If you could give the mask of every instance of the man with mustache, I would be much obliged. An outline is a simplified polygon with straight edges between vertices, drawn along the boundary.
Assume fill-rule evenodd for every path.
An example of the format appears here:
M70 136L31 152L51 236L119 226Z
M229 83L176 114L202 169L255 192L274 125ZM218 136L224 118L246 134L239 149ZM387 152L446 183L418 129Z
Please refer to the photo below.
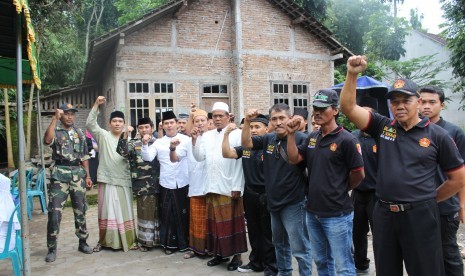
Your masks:
M285 276L292 275L292 255L296 258L301 276L308 276L312 274L312 261L309 237L306 223L305 212L306 197L305 192L305 165L293 165L288 162L287 148L288 132L286 124L291 118L289 106L283 103L279 103L272 106L269 111L271 124L275 132L257 136L251 136L250 124L259 114L256 109L249 110L246 115L242 135L242 147L264 152L263 157L264 181L267 198L267 205L271 215L272 240L276 253L276 263L279 275ZM302 132L296 132L296 142L300 144L307 137Z
M92 188L92 181L89 173L88 158L89 160L88 150L85 137L82 131L74 126L75 114L78 111L70 104L65 103L57 110L44 136L44 143L51 146L53 150L52 155L52 159L56 161L51 173L51 183L49 189L48 224L47 225L47 241L48 253L45 259L46 262L54 262L56 258L57 244L57 238L60 228L63 207L65 202L69 195L71 199L75 219L76 233L79 239L79 245L78 250L87 254L91 254L92 250L87 244L88 233L86 225L86 219L85 215L87 209L86 188ZM57 121L61 122L57 126Z
M366 56L351 56L347 62L347 76L341 94L341 110L359 129L371 135L377 143L378 167L376 194L379 199L375 206L373 216L374 225L373 242L377 275L402 276L404 263L408 275L445 275L441 248L440 225L440 218L437 203L448 199L465 186L465 170L461 156L452 139L444 129L430 122L429 118L419 118L418 111L421 101L417 86L413 81L403 78L395 80L386 96L390 100L389 107L394 119L392 120L379 114L372 113L356 104L356 85L357 75L365 70L367 65ZM438 164L448 178L437 188L436 177Z
M288 142L287 147L290 164L305 163L308 170L308 199L306 207L306 217L312 251L312 256L317 268L319 275L356 275L352 249L353 206L348 192L357 186L364 177L363 162L361 148L358 140L342 127L338 125L336 119L339 114L338 103L338 96L335 90L323 89L316 92L313 102L313 111L315 122L321 126L320 131L313 131L303 143L297 144L295 140L295 132L302 122L300 118L294 118L287 123L288 131Z

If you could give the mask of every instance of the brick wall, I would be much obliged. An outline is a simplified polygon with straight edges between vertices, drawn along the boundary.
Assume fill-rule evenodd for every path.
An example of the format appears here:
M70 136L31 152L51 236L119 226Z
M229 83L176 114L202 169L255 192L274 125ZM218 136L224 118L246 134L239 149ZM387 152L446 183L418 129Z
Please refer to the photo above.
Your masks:
M119 110L129 111L128 105L127 83L134 81L146 81L175 82L175 112L184 112L189 109L189 104L193 102L202 107L201 85L206 83L229 84L231 109L237 115L240 102L237 89L236 60L236 39L233 0L198 0L189 3L188 7L177 18L167 15L156 22L137 32L124 37L124 45L119 46L114 60L110 61L105 71L102 91L112 90L116 98L110 105ZM332 85L331 65L329 49L315 37L299 25L293 26L288 16L265 0L241 0L242 35L242 54L243 110L257 106L261 112L267 111L271 104L270 89L271 81L295 81L309 83L311 95L318 89ZM114 109L104 111L106 116Z

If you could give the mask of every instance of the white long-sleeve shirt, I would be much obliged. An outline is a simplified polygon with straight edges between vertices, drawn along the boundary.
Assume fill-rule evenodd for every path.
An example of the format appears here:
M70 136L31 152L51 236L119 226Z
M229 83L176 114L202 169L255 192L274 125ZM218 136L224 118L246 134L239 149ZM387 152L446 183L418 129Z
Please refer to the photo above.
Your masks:
M241 160L223 158L222 153L222 144L225 128L220 133L215 129L205 133L197 139L196 144L193 148L193 155L197 161L206 161L206 170L205 193L215 193L227 196L231 196L231 191L239 191L243 193L245 183ZM241 146L241 130L234 130L229 136L230 147Z
M189 191L188 196L190 197L197 196L201 196L205 194L206 170L206 162L205 160L198 162L193 155L192 143L189 143L188 161L189 175Z
M172 137L164 136L163 138L156 140L151 146L145 145L142 146L141 154L143 161L152 161L157 156L160 163L160 185L165 188L169 189L173 189L185 187L188 183L189 178L188 175L188 147L192 140L187 136L179 133ZM176 148L176 153L179 159L179 162L171 162L170 157L170 141L175 138L179 139L180 143Z

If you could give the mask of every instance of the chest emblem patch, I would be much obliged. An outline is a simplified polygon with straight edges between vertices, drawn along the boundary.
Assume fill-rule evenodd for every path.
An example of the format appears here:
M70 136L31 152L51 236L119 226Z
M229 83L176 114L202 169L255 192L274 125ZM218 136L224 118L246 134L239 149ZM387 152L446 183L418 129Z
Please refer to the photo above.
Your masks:
M379 136L382 138L389 141L395 141L396 137L396 129L392 128L393 127L384 126L382 134Z
M427 138L423 138L419 140L419 145L422 147L429 147L429 146L431 143L429 139Z
M273 144L268 144L267 149L267 153L272 154L273 154L274 149L275 145Z
M314 138L310 138L308 146L308 148L315 148L316 144L316 141L318 141Z
M375 145L373 145L372 149L373 153L377 153L377 146Z
M334 150L335 152L337 148L337 144L336 143L332 143L330 146L330 150L334 152Z
M251 154L251 151L250 150L246 150L244 149L242 153L242 156L246 158L250 158Z

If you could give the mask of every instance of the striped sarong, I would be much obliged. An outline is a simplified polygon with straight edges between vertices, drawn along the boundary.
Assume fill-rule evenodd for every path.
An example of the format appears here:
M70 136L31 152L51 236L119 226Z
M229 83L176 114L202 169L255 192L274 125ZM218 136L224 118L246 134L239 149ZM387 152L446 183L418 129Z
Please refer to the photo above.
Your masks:
M136 243L136 237L135 224L132 205L132 193L130 187L117 186L104 183L99 183L98 198L98 213L99 235L99 243L104 247L109 247L115 249L123 249L125 252L131 249Z
M160 234L159 209L159 205L158 194L152 194L146 195L137 196L137 225L138 229L137 238L140 245L146 247L152 247L160 245Z
M189 220L189 207L188 186L176 189L168 189L161 186L160 201L161 210L160 229L160 243L162 247L172 249L178 249L181 251L188 250Z
M206 255L206 221L207 223L206 214L206 196L194 196L190 198L190 213L189 236L189 246L191 250L198 254L202 255Z
M206 246L208 254L215 256L227 257L242 253L247 252L247 245L244 214L243 203L242 198L234 200L231 197L217 194L210 193L206 195L207 223Z

